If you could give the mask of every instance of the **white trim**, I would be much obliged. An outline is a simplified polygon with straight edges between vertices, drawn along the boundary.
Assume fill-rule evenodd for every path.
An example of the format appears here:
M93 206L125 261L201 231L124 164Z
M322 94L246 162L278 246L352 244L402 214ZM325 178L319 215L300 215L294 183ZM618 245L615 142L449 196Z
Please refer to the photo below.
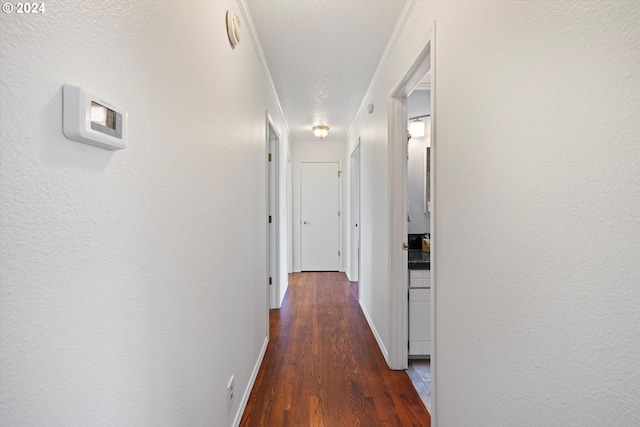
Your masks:
M380 73L382 69L386 64L393 50L399 39L399 37L415 5L417 0L407 0L402 10L379 62L365 94L356 114L355 118L359 118L364 109L367 104L374 86L377 82ZM344 142L348 143L356 124L357 120L354 120L349 129Z
M389 353L382 340L376 328L375 327L373 322L361 300L360 299L359 304L365 317L370 328L378 345L387 364L389 364Z
M438 375L437 335L436 319L438 287L436 285L437 281L437 269L438 241L436 227L437 219L437 215L435 207L438 206L436 199L436 194L437 164L436 159L437 149L436 124L436 80L437 74L436 69L437 51L436 47L437 21L434 21L432 29L430 33L431 37L430 43L431 49L431 81L432 89L430 94L431 110L431 129L430 140L431 154L430 196L432 203L430 217L431 255L430 256L431 304L431 335L432 339L431 360L431 408L430 412L433 427L437 427L438 423L438 414L437 407L438 393L436 389L438 382L436 379Z
M287 262L288 266L287 270L288 274L293 272L293 165L290 154L287 152L286 177L286 185L287 199L286 203L287 209L286 221L287 231L287 249L288 247Z
M426 59L429 59L430 64L430 43L428 38L424 41L425 43L414 58L415 58L407 69L408 70L404 77L400 80L391 94L392 97L405 97L415 89L419 84L421 79L419 76L429 70Z
M289 126L279 98L277 94L267 61L256 29L246 0L236 0L237 3L246 25L248 33L253 43L254 48L256 52L258 60L262 68L266 78L269 89L283 121L286 132L288 137L288 141L292 141Z
M269 309L277 309L281 307L282 298L280 296L280 281L281 277L280 264L281 253L280 248L281 244L280 239L281 218L280 217L280 169L279 165L280 139L280 134L267 110L266 115L266 136L265 136L268 154L266 159L267 169L268 196L267 207L268 212L267 215L272 217L272 223L267 222L268 250L268 260L269 265L267 279L272 276L272 284L268 286L269 294ZM274 253L271 255L271 240L275 238ZM271 131L273 131L274 142L271 148ZM272 265L273 260L273 271L270 272ZM271 161L267 158L271 155Z
M265 278L266 282L262 284L266 287L266 320L265 325L266 329L265 334L268 341L270 329L270 317L269 317L271 302L271 290L268 281L271 265L270 254L271 248L269 235L270 231L270 225L267 219L270 213L270 183L269 185L270 177L270 171L268 162L269 150L269 119L270 119L268 111L265 112L267 119L266 134L264 148L264 160L266 161L265 176L265 181L266 209L264 218L266 225L266 263Z
M407 252L400 248L407 237L406 188L407 184L406 157L406 125L407 121L406 98L432 67L431 57L432 53L433 26L427 33L406 68L407 71L390 94L388 142L389 180L389 329L389 365L391 369L406 369L408 364L408 305L407 301L408 285ZM434 354L436 341L434 334L432 340ZM394 191L399 188L403 191ZM431 269L435 268L432 262ZM432 106L432 111L436 109Z
M349 203L350 209L347 224L348 231L350 236L349 267L348 277L350 281L360 281L360 267L361 261L359 252L361 245L360 231L361 229L361 164L360 137L358 141L350 156L350 183L349 192L350 198ZM357 201L355 201L354 194L354 185L357 181ZM354 236L357 234L357 242ZM354 227L357 222L358 228ZM357 163L357 167L353 166ZM357 205L357 213L355 208Z
M263 361L269 341L268 335L264 340L263 345L257 360L255 364L250 378L246 388L243 394L242 400L240 404L232 425L235 427L239 426L247 404L256 379Z
M402 97L391 97L389 105L388 142L389 193L389 257L389 275L388 279L389 287L389 368L397 370L408 368L408 306L407 298L408 252L402 248L407 239L407 166L406 162L407 144L407 133L406 126L408 114L406 94Z
M343 186L344 188L343 179L344 172L343 163L341 159L338 163L339 176L338 185L338 191L339 195L338 202L338 207L340 214L338 223L338 227L339 257L339 271L345 273L345 259L348 257L345 253L344 247L343 224L345 219L343 201Z

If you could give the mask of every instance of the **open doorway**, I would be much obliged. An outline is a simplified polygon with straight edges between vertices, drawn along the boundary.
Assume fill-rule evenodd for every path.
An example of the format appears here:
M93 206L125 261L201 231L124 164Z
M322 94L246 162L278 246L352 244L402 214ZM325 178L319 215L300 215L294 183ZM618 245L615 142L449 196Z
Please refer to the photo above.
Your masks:
M430 151L431 122L430 81L431 74L427 73L407 98L408 126L409 136L407 166L407 187L409 260L408 264L409 276L408 333L409 337L407 373L426 407L431 412L431 324L430 240L430 164L431 160Z
M433 207L429 213L429 236L435 241L435 173L435 71L432 66L434 28L432 27L413 63L409 67L391 95L389 114L389 186L390 190L389 211L390 228L389 232L390 326L389 366L393 369L407 369L409 358L409 300L410 294L409 281L410 271L408 267L409 249L408 217L409 213L408 188L408 127L409 115L407 98L423 81L427 73L431 74L430 85L431 129L429 163L430 168L429 192ZM419 291L429 297L427 304L428 329L431 340L430 347L431 375L430 379L431 407L435 409L436 388L437 344L435 330L435 319L437 295L435 275L436 269L435 259L436 251L432 244L429 259L430 271L419 274L422 284L428 283L430 289Z

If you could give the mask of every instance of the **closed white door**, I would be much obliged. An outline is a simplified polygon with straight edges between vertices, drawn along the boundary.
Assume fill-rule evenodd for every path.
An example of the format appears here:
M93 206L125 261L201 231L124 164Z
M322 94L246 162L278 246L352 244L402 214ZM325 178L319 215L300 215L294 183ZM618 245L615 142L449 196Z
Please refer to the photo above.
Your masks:
M351 266L349 279L352 281L359 281L360 271L360 145L358 145L351 156L351 185L350 189L351 195L351 220L350 224L351 230Z
M336 271L340 270L339 225L339 164L334 162L320 163L302 162L301 168L301 270L306 271Z
M278 213L278 203L277 192L279 187L277 175L278 165L278 147L279 139L277 133L269 120L268 125L268 178L269 198L268 202L269 216L269 281L269 308L274 309L280 308L281 304L279 281L278 261L279 257L279 249L278 238L279 234Z

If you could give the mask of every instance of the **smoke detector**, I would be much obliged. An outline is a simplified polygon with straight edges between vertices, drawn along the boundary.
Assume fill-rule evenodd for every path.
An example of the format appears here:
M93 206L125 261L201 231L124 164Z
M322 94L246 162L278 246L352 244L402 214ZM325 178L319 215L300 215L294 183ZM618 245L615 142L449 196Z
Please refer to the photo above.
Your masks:
M240 20L238 16L234 13L230 11L227 11L226 16L227 33L228 35L229 41L233 49L237 45L238 45L241 39L241 29Z

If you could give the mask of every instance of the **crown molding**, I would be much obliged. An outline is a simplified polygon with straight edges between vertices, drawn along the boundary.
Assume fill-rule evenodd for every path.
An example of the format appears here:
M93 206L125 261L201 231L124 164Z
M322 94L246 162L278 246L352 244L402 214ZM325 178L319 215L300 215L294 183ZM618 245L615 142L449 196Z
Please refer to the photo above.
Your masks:
M345 140L345 144L348 144L356 124L361 114L364 110L365 106L378 79L382 69L386 64L392 52L396 45L410 15L415 5L417 0L407 0L399 17L394 28L376 69L363 99L357 112L354 120L350 127Z
M289 142L291 144L292 140L288 123L285 115L272 78L266 57L264 52L246 0L236 0L241 13L245 22L248 32L257 55L258 59L268 83L269 89L282 119Z

